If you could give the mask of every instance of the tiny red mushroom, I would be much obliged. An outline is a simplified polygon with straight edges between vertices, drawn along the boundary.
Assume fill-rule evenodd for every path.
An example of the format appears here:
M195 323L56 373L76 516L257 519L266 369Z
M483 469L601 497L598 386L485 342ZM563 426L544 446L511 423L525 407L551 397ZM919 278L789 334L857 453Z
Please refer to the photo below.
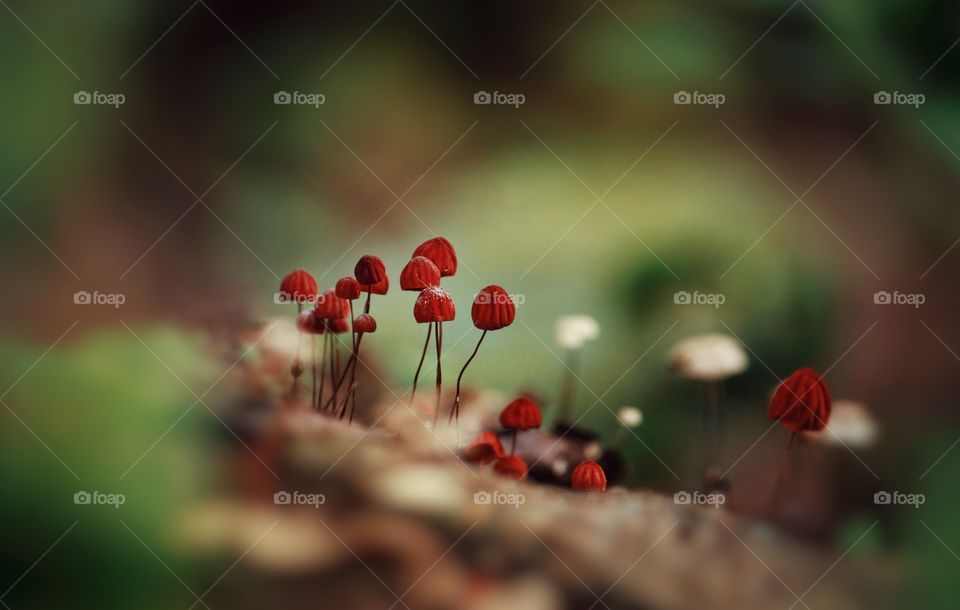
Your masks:
M297 310L298 316L302 311L304 303L308 303L316 298L317 290L317 283L314 277L308 272L302 269L296 269L281 280L280 290L278 295L280 302L288 302L293 301L297 303ZM303 332L299 333L297 354L291 369L293 380L291 391L291 396L295 397L297 393L298 380L303 370L300 354Z
M444 289L438 286L430 286L421 291L414 305L414 319L419 323L433 324L436 328L435 339L437 362L436 389L436 401L434 419L434 424L436 422L440 407L442 379L441 356L442 352L442 322L454 320L456 314L454 301Z
M328 329L330 320L342 318L349 314L349 302L338 297L334 289L324 291L318 296L313 311L314 317ZM326 333L322 347L323 359L329 357L330 379L332 385L336 381L335 361L339 358L338 341L333 333ZM317 407L321 404L323 391L325 384L326 372L321 364L321 377L320 392L317 398Z
M371 294L377 294L384 295L388 293L389 283L384 263L379 257L372 255L363 255L357 263L354 270L356 279L360 285L362 290L368 294L363 313L369 313Z
M781 484L787 469L790 451L799 432L808 431L819 431L825 428L831 412L832 403L828 388L821 375L811 368L800 368L780 383L774 393L768 408L768 417L777 421L791 433L770 501L770 511L775 510Z
M526 477L528 468L526 462L518 456L512 455L499 457L494 464L494 471L499 474L517 479L522 480Z
M296 302L301 310L303 304L313 301L317 294L318 289L316 280L310 273L302 269L297 269L282 278L279 297L283 302Z
M414 257L422 256L431 260L440 272L441 277L446 277L455 275L457 270L457 255L451 243L446 239L442 237L436 237L426 241L416 248L413 254Z
M528 397L519 397L510 403L504 408L499 417L500 423L503 427L512 431L511 456L515 453L517 435L518 431L541 428L542 422L542 414L538 405Z
M377 327L375 319L370 314L362 314L353 320L353 327L356 333L372 333L376 331Z
M505 455L501 442L497 434L491 431L484 431L472 441L465 451L464 456L469 461L484 465L488 464Z
M571 475L571 485L573 489L577 491L596 492L601 492L605 491L607 482L605 474L602 468L596 461L590 460L586 460L578 465L573 471Z
M450 419L458 418L461 393L461 382L465 371L476 355L488 331L495 331L510 325L515 319L516 309L512 297L500 285L489 285L481 290L475 297L471 311L472 319L475 327L483 331L473 352L463 366L458 376L454 403L451 408Z
M440 285L440 272L430 259L420 256L414 256L407 264L401 272L400 284L402 290L419 292L426 288ZM432 324L428 326L428 332L423 347L421 355L415 374L412 387L410 401L412 402L415 396L418 379L430 341L433 326Z
M434 263L428 258L421 256L415 256L407 263L401 273L400 280L401 289L405 291L420 291L430 286L440 286L440 272Z

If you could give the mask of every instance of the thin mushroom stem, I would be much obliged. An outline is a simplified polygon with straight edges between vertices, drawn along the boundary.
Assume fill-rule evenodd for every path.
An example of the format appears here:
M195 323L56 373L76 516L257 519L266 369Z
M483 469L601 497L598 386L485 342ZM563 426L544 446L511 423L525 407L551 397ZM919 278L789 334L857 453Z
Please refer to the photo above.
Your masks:
M353 327L354 321L354 314L353 301L349 300L350 321L351 331L351 346L354 346L356 342L356 335L355 331Z
M369 314L372 294L372 292L368 291L367 294L367 298L364 307L364 314Z
M409 402L412 404L415 396L418 380L429 344L431 337L433 325L428 323L428 331L419 362L414 378Z
M321 358L319 367L320 373L320 386L315 401L315 405L318 410L320 408L324 391L326 377L327 377L325 366L327 353L329 349L329 332L324 332L321 350Z
M298 329L298 337L297 354L291 372L293 378L291 390L291 399L295 399L298 393L298 382L299 376L296 371L298 371L301 367L301 354L303 333ZM302 310L302 303L298 302L298 318Z
M314 398L317 388L317 367L315 334L311 334L310 340L311 346L311 373L312 377L311 396L310 402L312 407L314 403Z
M441 396L442 378L441 357L442 351L442 321L436 321L436 333L435 337L437 361L436 384L436 398L435 403L434 426L436 425L440 409Z
M488 331L484 330L480 337L480 338L471 355L462 367L457 379L455 400L451 408L450 419L451 420L456 417L458 423L459 413L459 409L461 398L461 382L465 371L476 355Z
M334 365L333 358L333 350L331 353L331 380L337 379L332 388L332 394L328 400L324 405L324 410L332 406L334 411L336 411L336 398L342 385L345 380L354 359L352 351L349 359L347 360L345 368L341 371L339 360L339 351L336 344L340 341L334 337L333 341L335 345L333 347L336 352L336 365Z
M512 431L511 450L510 454L512 457L515 453L518 432L516 428L515 427Z
M777 477L769 502L767 512L768 516L772 519L775 515L776 508L780 493L789 465L789 458L791 449L798 435L797 431L792 431L790 437L782 458L781 463Z
M347 369L344 370L344 375L346 375L348 369L351 374L350 382L347 388L346 395L338 416L342 419L347 411L348 404L352 395L355 395L356 366L358 358L359 350L363 335L363 333L358 333L357 340L347 365ZM351 414L351 422L352 420L352 412Z

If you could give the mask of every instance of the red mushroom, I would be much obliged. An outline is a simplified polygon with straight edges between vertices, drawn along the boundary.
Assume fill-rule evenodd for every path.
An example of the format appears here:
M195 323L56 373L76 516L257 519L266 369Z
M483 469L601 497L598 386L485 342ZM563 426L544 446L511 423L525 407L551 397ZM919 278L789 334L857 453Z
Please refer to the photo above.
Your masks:
M352 328L352 322L354 319L354 314L353 301L359 298L362 293L361 287L358 281L354 277L344 277L337 281L335 288L336 296L347 301L349 305L349 316L351 327L351 350L356 341L356 335Z
M436 329L435 338L437 361L436 390L436 402L434 418L434 424L436 422L440 407L440 403L442 379L441 356L442 342L442 322L454 320L456 314L454 301L446 291L438 286L430 286L420 292L414 306L414 318L419 323L434 324Z
M407 263L401 273L400 280L401 289L405 291L420 291L430 286L440 286L440 272L434 263L428 258L421 256L415 256Z
M472 319L475 327L483 331L474 350L460 371L457 381L455 399L451 408L450 421L456 416L458 419L461 393L461 382L465 371L476 355L488 331L495 331L510 325L515 319L516 308L512 298L503 288L497 285L489 285L481 290L475 297L471 311Z
M349 311L349 302L338 297L335 290L331 289L323 292L317 297L313 312L314 316L325 329L329 329L329 321L345 317ZM333 333L325 333L322 349L320 391L316 398L317 408L321 403L327 373L324 369L323 360L329 357L330 379L332 385L336 379L335 359L339 358L339 351L337 347L337 340Z
M512 455L499 457L494 464L494 471L499 474L521 480L526 478L528 468L526 462L518 456Z
M302 269L296 269L282 279L278 296L281 302L288 302L293 301L297 303L297 314L302 313L303 304L316 299L317 289L317 283L314 277L308 272ZM298 341L297 354L291 369L292 380L291 397L296 397L298 386L298 380L303 370L300 354L303 333L301 331Z
M590 460L586 460L575 467L571 475L571 485L573 489L577 491L596 492L601 492L605 491L607 482L605 474L602 468L596 461Z
M439 271L441 277L446 277L455 275L457 268L457 255L451 243L446 239L442 237L436 237L426 241L416 248L413 254L414 257L421 256L425 257L432 261Z
M497 459L504 456L504 451L500 440L496 433L489 431L485 431L474 439L465 451L464 455L467 460L473 462L483 465L491 463Z
M800 431L819 431L825 428L831 412L831 399L829 391L821 375L811 368L801 368L780 383L775 391L768 408L768 417L777 421L791 433L770 501L770 512L774 511L784 475L788 465L790 451Z
M355 267L355 276L363 291L368 294L363 313L369 313L371 295L374 294L384 295L388 293L389 283L384 263L379 257L371 255L363 255Z
M504 408L499 417L500 423L503 427L512 431L512 439L510 456L515 454L517 431L540 428L542 424L542 414L538 405L528 397L519 397L510 403Z
M440 272L430 259L422 256L414 256L407 264L401 273L400 283L402 290L419 292L430 286L440 286ZM428 325L428 331L413 381L410 400L412 402L414 398L420 373L430 341L433 324Z

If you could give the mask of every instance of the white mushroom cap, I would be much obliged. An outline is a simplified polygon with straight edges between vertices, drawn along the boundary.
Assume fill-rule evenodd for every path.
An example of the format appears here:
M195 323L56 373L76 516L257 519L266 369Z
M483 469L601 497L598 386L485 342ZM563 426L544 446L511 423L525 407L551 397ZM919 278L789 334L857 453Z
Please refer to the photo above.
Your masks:
M560 317L556 322L555 337L557 343L561 348L570 350L579 349L588 341L594 340L599 336L600 328L596 320L588 315L569 315Z
M844 445L855 448L866 448L873 445L879 435L879 427L876 421L869 411L863 404L851 401L841 400L833 402L831 413L825 430L807 433L808 438L832 445Z
M747 355L739 341L727 335L719 334L705 334L687 338L675 345L670 353L669 359L672 367L684 376L694 380L707 382L718 381L743 372L749 365Z
M640 409L630 406L622 406L617 412L618 419L625 427L637 427L643 422L643 415Z

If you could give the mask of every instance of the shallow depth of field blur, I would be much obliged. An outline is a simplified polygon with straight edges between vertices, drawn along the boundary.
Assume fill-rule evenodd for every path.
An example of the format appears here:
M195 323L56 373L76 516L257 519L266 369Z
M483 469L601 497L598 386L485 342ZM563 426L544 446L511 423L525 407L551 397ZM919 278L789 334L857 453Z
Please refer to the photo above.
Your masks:
M711 331L737 335L751 353L751 368L726 386L727 460L733 485L764 497L788 434L768 421L765 408L778 379L805 365L825 371L834 398L864 402L880 422L881 438L868 450L834 449L811 480L808 513L792 534L805 543L866 560L897 590L890 606L949 607L960 559L956 383L960 371L958 186L960 182L959 8L946 1L836 2L767 0L544 2L126 2L42 3L7 0L0 11L0 134L0 262L6 287L0 302L0 482L3 488L0 602L9 607L169 607L187 599L179 575L201 594L235 559L212 565L179 551L171 532L179 515L224 486L218 451L238 441L214 414L239 393L217 348L249 323L293 314L272 300L282 275L303 266L327 289L367 252L383 257L393 282L415 246L435 234L449 238L460 255L461 271L443 281L459 308L445 335L451 379L477 341L468 306L479 287L496 282L520 298L515 325L488 339L467 377L468 385L541 395L548 414L556 403L564 366L553 336L557 316L585 312L600 321L601 337L585 347L575 415L610 440L619 426L607 406L637 405L645 423L623 446L632 472L625 483L671 494L696 483L702 389L666 370L668 348L687 335ZM413 296L396 287L373 305L380 330L364 344L386 383L400 393L410 382L425 330L412 319ZM73 493L84 490L125 494L118 509L73 504ZM875 505L874 492L924 493L921 507ZM276 92L322 93L323 105L275 104ZM121 106L73 103L80 91L124 95ZM523 94L523 105L475 104L482 91ZM877 93L924 94L922 106L874 103ZM674 103L678 92L724 95L722 106ZM922 306L876 303L878 291L923 296ZM674 302L680 291L725 297L719 307ZM73 303L77 291L122 296L123 305Z

